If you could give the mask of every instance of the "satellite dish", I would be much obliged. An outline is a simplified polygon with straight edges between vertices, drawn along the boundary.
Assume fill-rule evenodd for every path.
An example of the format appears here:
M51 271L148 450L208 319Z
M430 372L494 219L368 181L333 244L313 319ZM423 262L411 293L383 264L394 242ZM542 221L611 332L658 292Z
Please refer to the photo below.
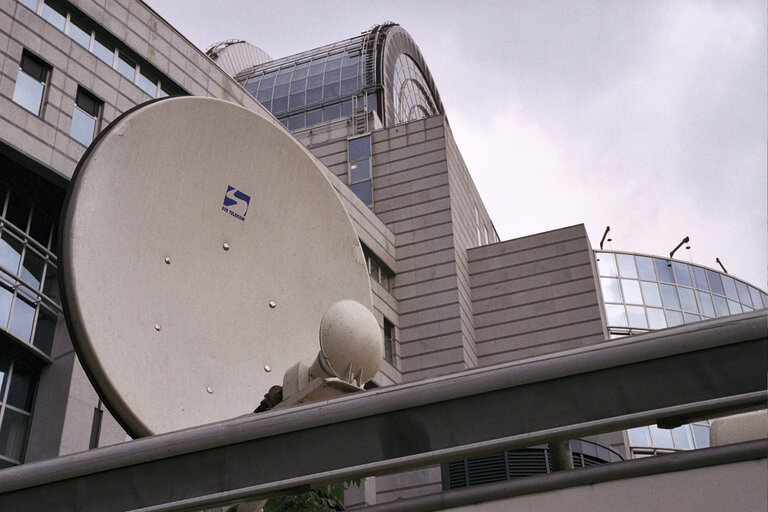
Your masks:
M340 301L353 300L372 312L370 285L360 244L344 208L316 159L268 115L212 98L178 97L147 103L124 114L104 130L82 158L72 180L63 213L61 232L62 291L64 310L77 353L92 382L115 417L132 436L144 436L227 419L250 412L269 387L282 381L283 373L298 361L309 367L319 352L318 333L325 313Z

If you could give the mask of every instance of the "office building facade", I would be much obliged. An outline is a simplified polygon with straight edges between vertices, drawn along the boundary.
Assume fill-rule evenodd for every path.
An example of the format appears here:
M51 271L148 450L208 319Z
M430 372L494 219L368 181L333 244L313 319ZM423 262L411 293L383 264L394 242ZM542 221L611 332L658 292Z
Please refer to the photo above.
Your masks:
M611 337L719 316L768 306L768 298L763 291L710 269L638 255L592 250L583 224L501 242L453 138L436 86L418 46L400 25L382 24L352 38L277 60L245 42L222 42L204 54L139 0L25 0L2 3L0 106L0 468L125 441L126 436L97 395L76 358L63 320L58 295L56 226L69 179L92 138L121 113L151 99L183 94L217 97L257 111L266 110L317 157L350 216L366 255L376 315L386 338L385 360L373 383L384 386L601 343ZM370 480L349 504L385 502L454 488L447 466L435 466ZM648 429L629 434L619 433L571 443L583 465L629 456L628 446L642 454L665 448L666 438ZM698 446L695 424L687 434L673 432L670 450ZM469 460L453 472L474 483ZM514 456L504 455L505 479Z

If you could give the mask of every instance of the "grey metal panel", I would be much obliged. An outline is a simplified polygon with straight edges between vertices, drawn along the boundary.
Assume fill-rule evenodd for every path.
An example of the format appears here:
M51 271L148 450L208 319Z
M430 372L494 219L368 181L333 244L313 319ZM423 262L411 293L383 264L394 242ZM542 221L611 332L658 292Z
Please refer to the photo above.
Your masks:
M469 268L478 351L482 365L514 360L600 342L606 339L594 273L591 248L583 224L469 250Z
M25 510L32 504L41 509L72 510L124 510L176 502L178 506L153 508L157 510L192 509L242 498L269 494L299 485L379 473L554 439L630 427L675 416L678 421L741 409L763 407L767 396L765 376L768 364L768 330L763 313L750 313L656 332L555 355L386 388L323 403L246 417L6 470L0 483L0 510ZM515 409L528 414L512 414L508 404L515 404Z

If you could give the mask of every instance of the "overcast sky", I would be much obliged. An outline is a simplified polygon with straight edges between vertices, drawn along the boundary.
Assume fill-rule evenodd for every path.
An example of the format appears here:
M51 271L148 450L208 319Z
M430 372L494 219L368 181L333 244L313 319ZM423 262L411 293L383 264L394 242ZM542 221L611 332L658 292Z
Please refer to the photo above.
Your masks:
M729 272L766 290L768 255L766 141L767 126L766 1L637 1L633 2L477 1L343 1L149 0L149 5L201 49L224 39L245 39L277 58L350 37L386 20L401 24L417 42L433 75L456 140L502 240L585 222L595 249L606 226L611 225L612 249L666 255L688 234L692 250L677 252L679 258L715 268L718 256Z

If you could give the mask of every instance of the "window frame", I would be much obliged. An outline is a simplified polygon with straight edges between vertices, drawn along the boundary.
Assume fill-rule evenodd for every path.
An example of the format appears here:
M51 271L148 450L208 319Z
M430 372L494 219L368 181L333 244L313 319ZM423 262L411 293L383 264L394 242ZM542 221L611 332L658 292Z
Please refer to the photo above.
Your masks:
M19 60L18 69L12 100L18 105L38 117L43 117L52 71L52 66L42 59L25 48ZM31 109L28 105L22 102L24 100L17 93L20 82L19 78L23 72L24 78L33 81L41 86L36 111ZM40 67L40 77L34 76L29 68L25 69L25 65L28 61Z
M104 102L81 86L78 85L75 96L71 121L70 132L70 137L86 147L93 141L100 128L100 124L103 111ZM93 120L93 129L90 138L87 142L77 137L73 132L76 123L75 116L77 111ZM80 104L81 96L93 102L95 112L89 111L85 106Z

